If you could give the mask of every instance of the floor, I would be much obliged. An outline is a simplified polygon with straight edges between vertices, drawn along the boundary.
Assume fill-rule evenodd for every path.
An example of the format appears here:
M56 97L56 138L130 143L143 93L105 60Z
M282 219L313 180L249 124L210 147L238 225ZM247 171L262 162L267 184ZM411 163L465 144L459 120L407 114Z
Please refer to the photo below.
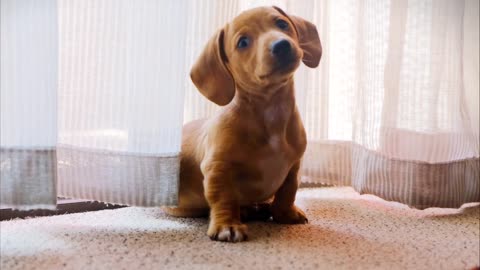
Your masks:
M211 241L206 235L207 219L187 219L168 217L161 210L152 208L129 208L20 220L0 222L0 266L1 270L14 269L222 269L450 269L472 269L480 265L480 204L468 204L459 209L437 209L415 210L401 204L384 201L372 195L360 195L349 188L302 188L297 197L298 205L305 210L310 221L309 225L279 225L271 223L254 222L249 224L249 241L235 244Z

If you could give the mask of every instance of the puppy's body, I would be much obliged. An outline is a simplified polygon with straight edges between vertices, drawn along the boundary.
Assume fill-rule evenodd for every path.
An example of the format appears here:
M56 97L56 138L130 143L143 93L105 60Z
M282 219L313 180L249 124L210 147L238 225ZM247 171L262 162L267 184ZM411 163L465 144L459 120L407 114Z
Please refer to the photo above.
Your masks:
M293 205L298 184L297 175L301 159L306 147L306 135L295 103L293 75L301 60L308 65L317 66L320 57L321 47L315 27L298 18L293 19L277 8L258 8L243 13L218 33L210 42L191 73L192 79L203 95L219 105L227 105L212 118L194 121L185 125L183 132L181 160L179 207L167 209L169 213L178 216L200 216L210 212L210 222L208 234L212 239L224 241L241 241L246 239L246 226L240 222L240 207L268 201L272 202L270 209L274 220L283 223L306 223L305 213ZM307 51L300 43L312 41L302 39L306 31L311 31L313 26L315 50Z
M306 141L304 129L295 106L293 88L287 83L268 101L253 101L237 96L214 117L190 122L184 127L183 134L181 166L180 199L181 207L188 208L209 208L204 195L203 182L204 178L200 168L212 164L224 164L233 175L231 184L235 186L234 193L228 195L233 197L242 206L265 201L272 197L284 181L291 167L299 162L306 146Z

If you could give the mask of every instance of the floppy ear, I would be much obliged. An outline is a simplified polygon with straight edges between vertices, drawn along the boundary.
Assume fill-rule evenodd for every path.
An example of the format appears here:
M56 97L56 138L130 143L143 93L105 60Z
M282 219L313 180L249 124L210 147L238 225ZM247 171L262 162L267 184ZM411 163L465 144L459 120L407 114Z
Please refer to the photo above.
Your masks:
M275 9L290 20L294 26L298 37L300 47L303 51L304 55L302 60L305 65L311 68L316 68L319 64L322 53L322 48L318 32L315 25L308 21L296 16L287 15L283 10L275 6L274 7Z
M203 95L211 101L222 106L228 104L233 99L235 92L235 88L234 81L226 65L228 61L224 49L224 30L221 29L210 39L203 51L193 66L190 73L191 79L202 95Z

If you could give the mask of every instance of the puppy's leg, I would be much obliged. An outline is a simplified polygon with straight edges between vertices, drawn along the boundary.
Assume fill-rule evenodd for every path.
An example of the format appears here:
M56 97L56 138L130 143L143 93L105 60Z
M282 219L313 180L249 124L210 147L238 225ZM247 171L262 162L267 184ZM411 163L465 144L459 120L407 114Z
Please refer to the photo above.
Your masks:
M241 223L240 216L240 206L238 202L235 198L235 193L232 187L232 179L229 177L231 174L230 168L217 164L214 168L212 165L205 173L205 178L204 182L205 190L205 196L210 207L210 221L207 234L212 240L231 242L239 242L247 239L247 226Z
M274 200L271 207L272 212L273 220L279 223L290 224L304 224L309 222L304 212L294 205L295 198L298 187L298 173L300 165L300 161L292 167L287 176L284 182L277 192L276 192Z

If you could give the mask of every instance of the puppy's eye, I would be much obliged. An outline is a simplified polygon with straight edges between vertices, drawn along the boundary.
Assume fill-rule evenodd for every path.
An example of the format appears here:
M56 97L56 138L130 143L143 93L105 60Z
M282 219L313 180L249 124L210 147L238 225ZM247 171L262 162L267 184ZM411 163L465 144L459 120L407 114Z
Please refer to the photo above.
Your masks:
M238 48L240 49L248 47L250 43L250 40L246 37L242 37L238 40L237 47Z
M286 21L282 19L277 19L275 23L277 27L283 30L287 30L289 27L288 21L287 23Z

